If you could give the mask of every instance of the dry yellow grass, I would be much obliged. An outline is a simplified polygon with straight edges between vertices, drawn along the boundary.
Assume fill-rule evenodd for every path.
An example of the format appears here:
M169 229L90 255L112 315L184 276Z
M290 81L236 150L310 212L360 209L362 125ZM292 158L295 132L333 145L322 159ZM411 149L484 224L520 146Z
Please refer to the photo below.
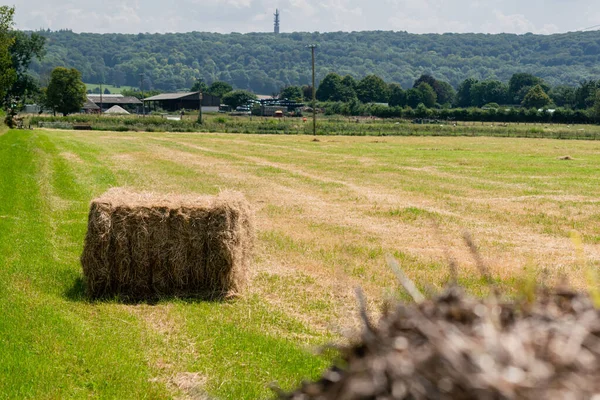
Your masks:
M398 283L384 261L388 252L397 257L407 275L424 290L443 286L449 277L447 257L458 260L461 284L477 295L487 290L461 237L465 229L471 232L497 284L510 292L522 280L554 279L565 273L579 287L585 286L588 265L597 270L600 212L597 191L600 181L600 144L593 142L475 138L370 138L322 137L318 143L304 136L215 135L197 134L58 132L53 131L13 132L0 136L4 177L0 192L0 222L6 235L0 237L2 269L0 273L1 303L9 314L3 315L5 338L17 338L10 346L0 346L0 356L15 373L0 382L2 392L19 393L26 389L34 397L70 397L74 392L91 396L129 398L133 392L156 398L190 396L204 392L219 398L264 398L267 384L275 378L287 388L324 368L323 360L310 355L306 349L341 337L337 333L351 327L357 315L354 286L359 285L366 291L372 310L388 295L398 295ZM170 299L154 306L82 301L81 267L79 262L90 201L112 187L127 187L136 191L213 195L227 189L243 192L256 211L257 243L248 291L234 302L201 302ZM585 263L581 261L569 236L573 228L581 233ZM48 379L25 381L31 369ZM63 364L73 375L52 368ZM30 348L56 350L32 353ZM72 380L68 376L86 376L85 380ZM32 322L42 330L30 331ZM558 160L567 153L573 160Z
M447 263L448 253L458 261L463 283L477 294L485 291L467 248L462 241L462 233L467 230L473 234L495 279L509 288L524 274L524 268L554 279L566 274L576 286L584 286L584 272L577 264L568 234L574 227L584 234L586 256L590 263L598 264L600 233L594 221L600 220L600 208L593 189L598 167L600 145L593 142L475 138L386 138L334 137L311 143L311 137L184 134L143 134L109 134L100 139L89 134L61 132L67 161L81 169L67 148L75 144L98 148L99 162L109 167L122 184L140 189L173 192L215 192L224 188L243 191L257 211L258 252L251 290L287 312L320 328L329 329L351 319L355 310L352 287L362 285L372 298L379 299L396 289L396 282L384 262L385 253L395 253L412 279L422 285L442 286L448 278ZM281 284L297 294L287 296L273 289ZM575 160L560 161L557 155L571 154Z

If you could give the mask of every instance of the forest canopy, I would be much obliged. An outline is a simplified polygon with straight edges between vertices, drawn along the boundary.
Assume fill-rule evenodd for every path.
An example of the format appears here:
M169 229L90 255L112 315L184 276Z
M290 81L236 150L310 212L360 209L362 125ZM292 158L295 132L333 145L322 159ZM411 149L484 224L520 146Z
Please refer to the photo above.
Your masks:
M360 79L374 74L389 83L397 83L409 89L422 74L430 74L456 88L468 77L482 81L508 81L516 73L530 73L552 86L564 85L576 86L585 80L596 79L600 73L600 31L548 35L482 34L414 34L387 31L316 33L286 33L275 35L270 33L224 34L198 32L163 34L106 34L76 33L66 30L55 32L44 30L36 32L46 38L46 56L41 60L34 59L30 67L34 77L46 80L54 67L61 66L79 69L85 82L139 87L142 73L145 88L169 91L190 88L199 78L206 82L225 81L237 89L249 90L261 94L273 94L288 86L309 84L311 80L310 51L308 44L316 43L316 70L318 83L331 72Z

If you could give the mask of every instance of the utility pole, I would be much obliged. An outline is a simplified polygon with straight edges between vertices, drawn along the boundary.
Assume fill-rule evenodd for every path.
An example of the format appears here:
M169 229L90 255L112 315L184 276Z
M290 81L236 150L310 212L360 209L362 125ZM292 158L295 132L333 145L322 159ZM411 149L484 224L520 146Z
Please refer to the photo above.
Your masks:
M145 115L145 106L144 101L143 84L143 78L144 74L142 73L140 73L140 86L142 102L142 113L144 117Z
M103 106L103 94L102 81L100 84L100 114L102 114Z
M199 108L198 121L197 119L198 124L202 125L203 124L202 115L202 105L203 95L202 90L203 89L199 88Z
M311 48L312 60L312 98L313 120L313 134L316 138L316 99L315 76L315 52L316 44L312 44L307 47Z

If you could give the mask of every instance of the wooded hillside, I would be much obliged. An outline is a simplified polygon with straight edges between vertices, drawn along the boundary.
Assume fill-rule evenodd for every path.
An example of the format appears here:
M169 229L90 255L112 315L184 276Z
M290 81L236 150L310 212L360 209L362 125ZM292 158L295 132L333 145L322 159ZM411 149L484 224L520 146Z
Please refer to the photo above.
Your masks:
M41 62L33 60L31 72L44 80L54 66L74 67L80 71L85 82L140 87L140 73L145 75L144 87L164 90L189 89L197 78L201 77L208 83L217 80L228 81L237 88L248 89L261 94L276 93L284 86L308 84L311 77L309 44L317 43L317 79L321 81L329 71L361 78L369 74L376 74L388 82L397 82L407 89L423 73L433 74L437 79L450 82L455 88L465 78L508 80L515 72L528 72L540 77L552 85L564 84L576 85L583 79L596 79L600 73L600 31L548 35L482 34L431 34L421 35L402 32L373 31L369 32L295 33L274 35L270 33L224 34L194 32L170 34L79 34L68 31L40 31L47 39L47 54Z

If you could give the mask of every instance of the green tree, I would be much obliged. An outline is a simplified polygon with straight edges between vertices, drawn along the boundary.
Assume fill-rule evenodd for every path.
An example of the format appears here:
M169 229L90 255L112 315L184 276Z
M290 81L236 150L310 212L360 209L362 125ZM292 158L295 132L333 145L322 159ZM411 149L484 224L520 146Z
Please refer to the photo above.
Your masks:
M19 98L22 105L26 98L35 94L39 90L37 82L28 72L29 66L34 59L40 60L45 55L45 38L37 33L26 33L19 31L11 31L12 43L9 50L11 55L12 67L15 71L16 75L16 79L7 94L10 98Z
M501 82L496 80L488 80L475 83L471 86L470 96L471 98L471 105L478 107L481 107L489 103L505 104L507 99L507 86Z
M591 107L594 103L595 99L596 90L600 88L600 82L593 80L585 80L579 83L581 84L575 89L574 96L574 101L576 108L583 109Z
M431 86L435 90L436 85L437 86L438 82L432 75L428 74L423 74L413 83L413 88L417 88L421 83L426 83Z
M454 89L448 82L442 81L438 81L438 87L436 91L437 99L437 103L444 105L449 104L451 105L455 100L456 93Z
M426 107L430 108L435 106L437 99L437 95L433 89L428 83L422 82L415 88L422 93L422 102Z
M0 99L4 99L17 78L17 74L13 66L10 50L14 42L14 38L11 34L13 24L14 8L6 6L0 6Z
M52 71L50 81L46 92L47 102L54 111L61 113L65 116L70 113L79 112L86 100L86 87L82 81L80 72L73 68L69 69L62 67L57 67Z
M456 105L459 107L468 107L472 105L471 90L473 86L479 82L476 78L469 78L461 82L458 89L456 96Z
M393 107L398 106L404 107L406 104L406 93L399 84L393 83L389 85L390 96L389 97L389 106Z
M341 82L343 85L348 87L355 91L357 87L357 83L355 79L350 75L347 75L342 78Z
M596 123L600 122L600 90L596 90L595 96L595 100L591 111L592 115L592 117Z
M423 103L423 93L419 89L413 88L406 91L406 105L414 109L418 107L419 104Z
M303 97L305 101L311 101L312 99L312 90L313 90L311 85L303 85L302 87Z
M281 90L279 97L283 99L288 99L294 101L302 101L303 97L303 92L301 87L297 86L288 86Z
M539 109L548 105L551 104L551 100L544 90L541 85L538 84L531 88L525 96L522 103L523 107Z
M560 107L575 107L575 88L570 86L563 85L559 85L552 88L548 94L552 100L553 103Z
M530 89L537 85L541 86L544 92L549 91L549 86L540 78L528 73L515 73L510 79L508 85L508 100L516 104L522 103L526 95Z
M206 91L207 94L215 96L221 98L227 93L233 91L233 88L229 83L221 81L214 81Z
M257 96L254 94L245 90L235 90L224 95L222 99L223 103L229 106L233 109L235 109L240 106L246 105L250 100L256 100Z
M349 102L357 98L356 89L358 84L354 78L350 75L347 75L342 78L341 83L339 94L335 100L338 101Z
M162 93L162 91L158 90L146 90L142 93L140 90L136 89L125 89L121 90L121 95L128 97L135 97L141 100L144 98L151 97Z
M336 101L342 86L341 82L341 78L338 74L334 73L329 73L321 82L318 87L316 92L316 96L317 100L322 101Z
M356 91L357 96L360 101L364 103L375 102L380 102L384 103L389 101L389 90L388 86L383 79L375 75L368 75L359 81Z
M207 93L209 87L208 86L204 81L203 79L197 79L194 83L190 89L190 91L195 92L200 91L203 93Z
M419 75L414 72L426 68L456 87L467 77L492 76L505 83L516 72L538 74L549 83L576 86L584 79L598 79L591 65L600 57L600 32L572 33L561 35L499 35L462 34L429 36L399 32L303 33L273 37L266 32L250 35L205 33L145 34L134 35L114 34L80 34L67 31L40 31L53 44L47 47L47 54L41 62L34 61L30 68L32 76L37 78L58 65L68 65L80 70L85 82L99 82L102 76L116 84L139 87L139 73L144 72L150 77L154 88L172 90L182 87L191 87L197 77L201 77L207 82L218 80L227 82L240 89L250 89L255 92L271 93L282 87L310 83L310 73L306 66L306 42L327 41L327 50L319 54L319 65L344 75L349 74L357 79L371 73L409 89ZM445 99L438 86L433 85L439 103L443 104ZM282 54L284 58L278 62L272 54ZM151 88L145 82L144 90Z
M423 74L413 83L413 88L417 88L421 83L427 83L434 91L436 95L437 103L444 104L451 103L454 101L455 93L454 89L449 83L435 79L434 77L428 74Z

